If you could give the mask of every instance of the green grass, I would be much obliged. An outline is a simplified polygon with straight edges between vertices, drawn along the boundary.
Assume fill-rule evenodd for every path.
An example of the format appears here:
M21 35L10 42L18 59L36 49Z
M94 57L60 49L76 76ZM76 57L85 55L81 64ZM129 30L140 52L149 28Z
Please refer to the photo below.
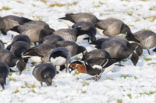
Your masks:
M151 61L153 59L151 58L144 58L145 61Z
M146 92L138 93L141 95L152 95L156 93L156 91L148 91L150 92Z
M127 94L127 96L131 99L132 99L132 95L131 94Z

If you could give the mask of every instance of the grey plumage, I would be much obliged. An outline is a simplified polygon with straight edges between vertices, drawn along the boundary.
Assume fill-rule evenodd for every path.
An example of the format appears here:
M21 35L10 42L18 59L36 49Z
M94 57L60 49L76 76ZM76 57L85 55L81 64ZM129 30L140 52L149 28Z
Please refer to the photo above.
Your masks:
M95 38L96 32L96 28L94 24L90 22L77 22L71 27L74 28L78 28L78 35L81 35L86 34L90 37L89 38L92 42L96 40L96 36Z
M21 17L13 15L7 15L9 16L1 17L0 20L0 30L4 35L12 28L16 26L21 25L32 20L29 19L24 17Z
M49 57L51 53L55 47L53 44L51 44L45 43L46 44L42 43L44 44L40 44L40 45L29 49L23 53L23 57L28 57L37 56L41 57L42 62L48 62L49 61Z
M69 41L74 41L74 43L77 39L77 29L73 28L74 29L60 29L55 31L54 34L61 36L64 40Z
M42 42L44 37L45 37L52 34L54 31L54 30L50 28L48 24L43 21L33 21L26 23L22 25L17 26L11 29L12 30L17 32L21 34L23 34L28 36L32 42Z
M18 59L17 58L13 53L8 50L4 49L3 49L1 50L0 51L0 62L4 62L5 63L10 67L14 67L15 66Z
M68 49L72 57L73 56L74 56L80 53L82 53L86 51L86 49L84 47L80 46L74 42L70 41L59 41L55 44L57 48L58 47L64 47Z
M7 49L10 50L11 46L17 41L23 41L29 44L30 46L31 41L27 35L20 34L22 35L16 35L13 39L11 43L7 46Z
M35 78L39 81L40 81L42 87L42 83L44 82L48 85L46 86L50 86L52 84L52 80L55 76L56 74L56 70L54 66L52 64L48 63L44 63L40 64L34 67L36 68L33 69L33 73L32 73Z
M148 50L149 55L150 54L149 49L156 47L156 33L152 31L146 30L142 30L144 31L139 31L133 34L135 35L135 36L140 42L141 47Z
M4 44L2 40L0 40L0 50L3 49L4 49Z
M136 47L137 47L137 45L133 46L133 44L128 44L130 45L125 44L122 42L118 40L109 40L104 42L103 42L101 46L101 49L103 49L109 53L111 58L116 58L116 62L117 62L129 57L130 56L132 61L135 66L138 60L138 55L134 52Z
M8 77L10 68L9 67L6 63L0 62L0 85L1 85L3 89L5 89L4 85L6 84L6 78Z
M18 58L17 65L16 65L18 69L20 74L21 74L25 67L27 63L28 59L29 58L22 58L22 54L27 50L30 48L30 44L26 43L28 42L21 41L17 41L14 43L13 44L11 47L10 51Z
M74 13L76 14L72 13L69 13L65 15L66 16L59 19L61 19L68 20L75 23L78 22L84 21L87 22L91 22L95 24L98 20L96 16L90 13Z
M134 36L129 27L129 26L122 21L118 19L114 18L108 18L104 20L101 20L98 22L96 24L97 27L103 30L103 34L110 37L117 35L121 33L124 33L127 40L139 42Z
M43 41L43 43L47 43L56 44L57 41L64 41L64 40L61 36L53 34L53 35L46 36Z

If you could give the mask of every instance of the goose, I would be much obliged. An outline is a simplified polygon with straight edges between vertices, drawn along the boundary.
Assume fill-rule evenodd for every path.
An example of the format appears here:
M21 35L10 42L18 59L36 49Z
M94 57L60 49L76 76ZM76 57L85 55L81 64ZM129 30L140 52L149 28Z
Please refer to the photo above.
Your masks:
M50 56L49 59L52 64L56 67L58 66L60 68L56 70L59 71L61 70L61 71L66 68L66 72L67 70L68 64L70 63L70 59L71 55L67 48L62 47L58 47L56 48L52 51Z
M9 16L0 17L0 31L4 34L2 35L6 35L7 32L11 29L16 26L21 25L23 24L32 21L30 19L23 17L21 17L13 15L7 15Z
M78 30L77 29L79 28L74 28L70 29L62 29L56 30L53 34L61 36L64 40L69 41L74 41L74 43L77 39L77 34Z
M74 13L76 14L72 13L69 13L65 14L65 17L62 17L58 19L68 20L74 23L83 21L87 22L91 22L91 23L95 24L98 20L96 16L90 13Z
M2 62L0 62L0 84L3 89L5 89L4 85L6 84L6 78L8 77L10 68L9 67L6 63Z
M8 45L6 49L10 50L11 46L17 41L23 41L29 44L30 46L31 41L27 35L26 35L20 34L22 35L17 35L14 37L13 38L12 42Z
M56 69L52 64L48 63L43 63L39 64L36 66L35 67L33 70L33 73L32 73L35 78L39 81L40 81L41 85L42 86L43 86L43 82L45 82L47 85L48 86L52 85L52 79L55 77L56 73Z
M41 57L41 59L42 63L47 62L49 61L49 57L51 53L55 47L56 46L50 43L43 43L35 47L29 49L24 52L23 53L22 57L24 58L36 56Z
M88 41L91 40L91 42L95 41L96 39L95 34L96 36L96 28L94 24L90 22L86 22L82 21L83 22L77 22L71 26L73 27L71 28L78 28L78 34L77 32L78 36L81 35L86 34L90 37L88 37Z
M72 41L60 41L56 42L55 46L58 47L64 47L68 49L72 57L73 56L74 56L80 53L82 53L82 54L86 52L86 48L82 46L80 46L74 42Z
M22 58L22 54L27 50L31 47L30 46L27 42L21 41L17 41L14 43L13 44L10 49L11 52L15 55L18 60L16 64L17 67L19 71L19 74L21 74L25 67L27 63L28 59L29 58Z
M39 42L41 43L43 41L44 37L45 37L52 34L54 31L52 28L50 28L48 24L43 21L32 21L28 22L22 25L17 26L11 29L11 30L19 33L22 34L26 35L30 38L31 42Z
M139 31L135 33L134 32L134 36L140 41L140 44L142 48L147 50L149 54L150 54L150 53L149 49L154 48L153 52L154 50L156 53L156 33L152 31L148 30L141 30L143 31Z
M108 19L100 20L96 23L96 27L98 27L98 28L103 30L103 34L109 37L112 37L117 35L121 33L124 33L127 40L132 41L138 42L140 41L136 39L130 29L129 26L122 21L118 19L114 18L106 18Z

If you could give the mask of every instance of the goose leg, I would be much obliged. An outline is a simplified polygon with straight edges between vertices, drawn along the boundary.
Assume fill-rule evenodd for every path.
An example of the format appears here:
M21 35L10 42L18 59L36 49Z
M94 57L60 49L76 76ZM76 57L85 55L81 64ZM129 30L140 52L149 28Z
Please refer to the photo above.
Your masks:
M151 54L149 50L150 49L147 49L149 56Z
M40 82L42 88L43 85L43 84L44 83Z

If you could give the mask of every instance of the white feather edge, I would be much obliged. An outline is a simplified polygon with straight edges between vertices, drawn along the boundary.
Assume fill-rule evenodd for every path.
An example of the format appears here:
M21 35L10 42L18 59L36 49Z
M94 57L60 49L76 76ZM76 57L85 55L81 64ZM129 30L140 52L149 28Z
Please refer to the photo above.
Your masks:
M50 61L51 63L56 66L64 65L66 62L66 58L59 56L60 57L52 58L51 56Z

